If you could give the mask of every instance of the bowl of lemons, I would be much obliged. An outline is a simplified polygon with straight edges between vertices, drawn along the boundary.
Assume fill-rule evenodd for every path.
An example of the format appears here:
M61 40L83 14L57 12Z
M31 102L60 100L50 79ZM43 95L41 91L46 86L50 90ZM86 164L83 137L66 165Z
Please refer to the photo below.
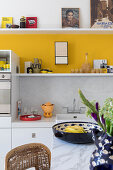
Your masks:
M96 123L86 122L64 122L56 124L52 127L53 131L53 132L55 136L56 137L60 139L71 143L80 144L93 143L92 134L92 130L95 129L101 130L101 129Z

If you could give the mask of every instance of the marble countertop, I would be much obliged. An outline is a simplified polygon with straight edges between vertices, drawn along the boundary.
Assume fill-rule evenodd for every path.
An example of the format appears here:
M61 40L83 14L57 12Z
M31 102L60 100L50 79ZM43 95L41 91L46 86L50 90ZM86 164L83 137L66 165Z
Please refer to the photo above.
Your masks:
M89 168L90 158L92 154L96 147L94 144L73 144L63 141L59 139L54 136L53 141L52 158L51 170L89 170ZM77 119L74 121L82 121L91 122L95 122L95 121L91 119L86 117L86 115L79 115ZM57 123L63 122L63 120L56 120Z
M35 127L52 127L56 122L56 116L52 116L52 118L45 118L42 116L41 120L32 121L28 121L14 120L12 123L12 128L19 128L32 127L32 128Z
M52 159L51 170L89 170L89 166L90 158L92 153L95 149L95 145L93 144L72 144L61 140L55 137L54 138L53 142Z

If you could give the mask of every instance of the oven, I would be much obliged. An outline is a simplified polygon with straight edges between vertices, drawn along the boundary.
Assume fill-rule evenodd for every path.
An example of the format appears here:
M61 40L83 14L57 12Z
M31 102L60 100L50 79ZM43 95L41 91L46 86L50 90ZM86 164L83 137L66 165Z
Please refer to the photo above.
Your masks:
M10 114L11 113L10 108L11 110L11 74L0 74L0 114Z

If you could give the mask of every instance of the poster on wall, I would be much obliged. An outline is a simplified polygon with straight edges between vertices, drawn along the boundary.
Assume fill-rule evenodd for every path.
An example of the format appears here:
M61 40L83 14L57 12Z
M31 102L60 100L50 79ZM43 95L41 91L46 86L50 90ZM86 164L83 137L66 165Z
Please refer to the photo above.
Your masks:
M113 0L90 0L91 12L91 28L113 28Z
M68 27L73 28L79 28L79 8L62 8L62 13L61 11L62 15L62 28L68 28L66 27L70 28Z

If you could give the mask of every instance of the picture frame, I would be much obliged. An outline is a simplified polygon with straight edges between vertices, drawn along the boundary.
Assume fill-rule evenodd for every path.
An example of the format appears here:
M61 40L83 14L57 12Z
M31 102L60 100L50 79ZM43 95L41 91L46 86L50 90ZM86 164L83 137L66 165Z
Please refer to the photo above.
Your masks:
M61 8L61 23L62 21L61 25L62 23L62 28L79 28L80 26L80 9L78 8Z
M59 42L55 42L55 65L63 64L68 65L68 42L66 41L57 41Z
M113 28L113 1L111 0L90 0L90 27L93 28Z

